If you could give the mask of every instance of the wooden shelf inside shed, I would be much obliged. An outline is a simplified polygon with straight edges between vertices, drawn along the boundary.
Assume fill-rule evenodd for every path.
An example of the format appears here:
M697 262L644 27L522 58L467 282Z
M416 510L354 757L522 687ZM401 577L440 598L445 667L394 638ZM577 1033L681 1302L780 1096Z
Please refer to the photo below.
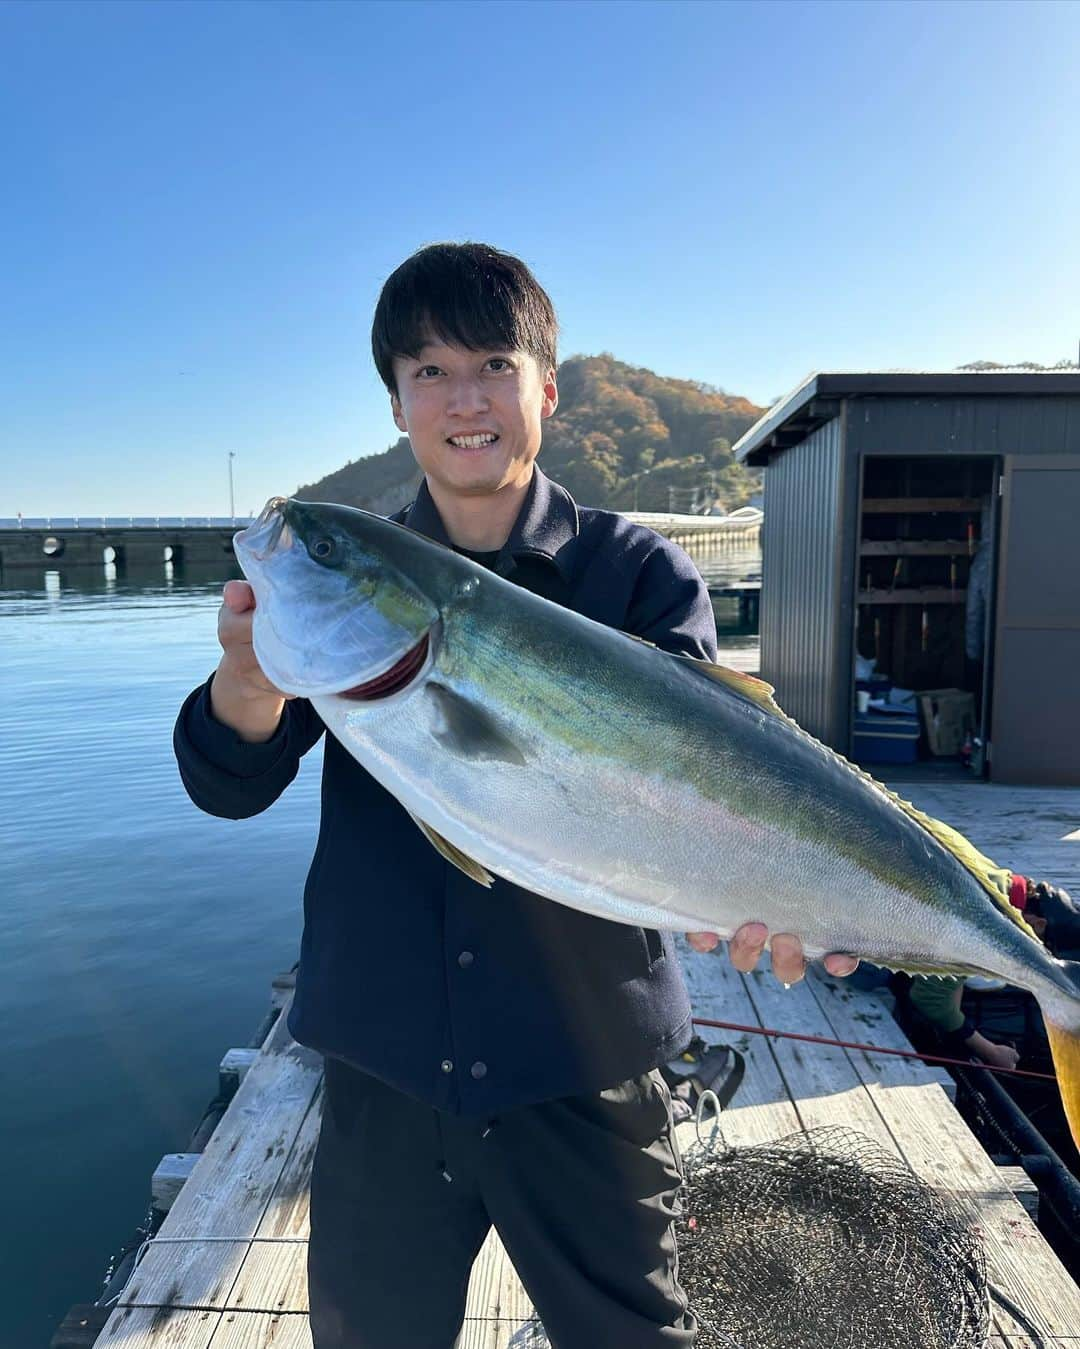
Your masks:
M863 499L862 506L863 513L891 513L900 514L952 512L961 513L977 513L981 511L982 497L899 497L879 498L869 497Z
M865 556L966 556L968 552L967 540L915 540L897 539L895 540L863 540L860 545L860 555Z
M882 605L914 605L964 603L966 595L966 587L929 587L921 589L913 588L881 589L859 590L858 599L859 604Z

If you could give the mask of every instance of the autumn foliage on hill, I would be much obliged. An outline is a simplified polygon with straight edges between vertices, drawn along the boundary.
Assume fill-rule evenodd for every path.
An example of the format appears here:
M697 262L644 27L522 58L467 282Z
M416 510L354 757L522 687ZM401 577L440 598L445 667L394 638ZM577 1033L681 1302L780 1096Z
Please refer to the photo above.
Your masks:
M716 499L729 511L744 503L760 489L757 474L734 463L730 447L763 411L752 403L697 382L661 377L647 369L630 366L605 353L597 356L574 356L561 363L558 373L559 409L545 425L540 462L546 474L566 486L581 503L613 509L680 510ZM386 513L404 504L413 497L420 477L405 436L385 452L359 459L315 483L299 487L295 495L307 499L336 501Z

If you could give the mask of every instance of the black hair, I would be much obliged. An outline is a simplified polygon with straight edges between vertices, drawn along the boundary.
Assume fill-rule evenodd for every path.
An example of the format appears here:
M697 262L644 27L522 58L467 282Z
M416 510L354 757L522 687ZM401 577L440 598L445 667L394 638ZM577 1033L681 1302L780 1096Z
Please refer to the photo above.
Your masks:
M521 350L533 354L543 371L556 366L557 319L550 299L523 261L485 243L434 243L418 250L397 268L384 283L375 310L372 328L372 350L377 371L390 393L398 393L392 365L394 356L415 357L432 338L471 350Z

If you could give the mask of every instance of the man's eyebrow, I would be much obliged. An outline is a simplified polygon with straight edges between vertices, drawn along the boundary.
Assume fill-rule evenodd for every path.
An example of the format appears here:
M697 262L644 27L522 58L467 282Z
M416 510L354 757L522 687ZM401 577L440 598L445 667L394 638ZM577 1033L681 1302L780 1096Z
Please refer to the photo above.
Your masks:
M422 361L426 354L438 354L447 350L459 351L464 349L446 343L427 343L420 347L416 356L410 359ZM493 346L474 349L466 349L470 355L485 356L499 355L504 356L512 354L516 350L510 346Z

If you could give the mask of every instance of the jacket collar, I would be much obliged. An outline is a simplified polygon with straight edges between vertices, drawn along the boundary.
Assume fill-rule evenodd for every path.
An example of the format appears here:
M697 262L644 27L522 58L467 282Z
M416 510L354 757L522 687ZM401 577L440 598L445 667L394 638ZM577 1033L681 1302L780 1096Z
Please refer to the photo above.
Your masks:
M564 579L570 580L570 553L580 528L576 503L565 489L548 478L535 466L526 496L510 534L496 561L495 571L503 576L512 571L518 558L524 556L542 557L555 565ZM416 498L404 516L404 524L447 547L452 545L424 478L421 482Z

